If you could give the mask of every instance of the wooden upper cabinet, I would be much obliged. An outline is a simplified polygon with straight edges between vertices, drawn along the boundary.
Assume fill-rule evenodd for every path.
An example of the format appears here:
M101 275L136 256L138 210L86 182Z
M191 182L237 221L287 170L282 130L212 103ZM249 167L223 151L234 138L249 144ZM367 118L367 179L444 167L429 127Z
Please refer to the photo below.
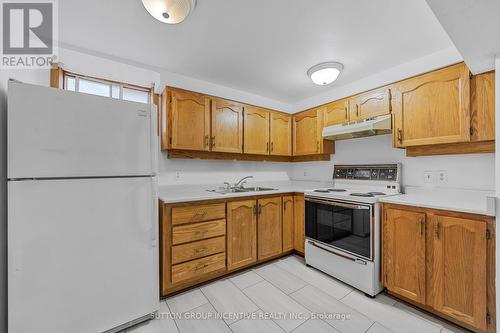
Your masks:
M470 84L469 71L465 64L459 64L429 73L398 83L395 93L394 112L396 117L394 134L396 145L402 147L449 143L466 142L470 141Z
M304 254L305 246L305 227L304 223L305 213L305 201L303 196L296 195L298 196L294 196L294 249L300 253Z
M322 150L322 146L323 140L322 136L323 120L324 108L317 109L313 109L296 114L293 118L294 120L293 127L294 133L293 138L294 142L293 149L293 155L297 156L306 155L320 154Z
M292 156L292 117L288 115L282 113L276 112L270 112L270 155Z
M283 208L282 217L283 234L282 236L283 248L283 252L290 251L294 249L293 239L294 233L294 203L293 196L283 196L282 210Z
M282 215L281 197L274 197L270 198L258 199L258 259L260 260L275 256L282 253Z
M433 308L442 313L482 330L486 330L486 306L487 302L486 279L486 269L487 265L486 256L486 222L442 215L433 215L433 257L432 268Z
M256 217L257 205L255 200L244 200L244 201L227 202L227 266L228 270L239 268L248 265L257 261L257 232Z
M252 106L245 106L244 115L244 153L253 154L259 154L268 155L270 150L269 133L270 114L268 110Z
M168 114L170 119L169 144L166 146L173 149L194 150L209 150L210 120L210 99L206 96L197 93L181 90L168 88L169 109Z
M347 99L331 102L325 106L324 117L324 126L329 126L341 124L346 123L349 119L349 103Z
M349 107L350 113L349 120L359 120L392 113L391 112L391 90L386 87L374 90L354 96L349 99Z
M474 76L471 81L471 141L484 141L495 140L495 72L489 72Z
M409 299L425 305L426 285L426 235L426 217L425 213L390 208L384 210L383 235L383 261L384 283L387 289Z
M212 98L211 131L211 150L218 152L242 153L243 149L242 145L243 141L243 106L238 103L217 98Z

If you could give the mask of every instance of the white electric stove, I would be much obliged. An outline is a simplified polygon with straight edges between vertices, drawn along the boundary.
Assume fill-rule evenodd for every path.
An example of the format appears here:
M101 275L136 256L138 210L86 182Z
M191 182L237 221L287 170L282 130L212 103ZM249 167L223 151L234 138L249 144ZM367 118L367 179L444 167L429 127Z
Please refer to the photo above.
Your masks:
M380 254L380 238L381 222L379 198L401 193L401 166L397 164L382 164L380 165L339 165L334 167L333 186L328 188L321 188L305 192L305 256L306 264L317 268L347 283L371 296L378 294L382 289L380 270L381 261Z

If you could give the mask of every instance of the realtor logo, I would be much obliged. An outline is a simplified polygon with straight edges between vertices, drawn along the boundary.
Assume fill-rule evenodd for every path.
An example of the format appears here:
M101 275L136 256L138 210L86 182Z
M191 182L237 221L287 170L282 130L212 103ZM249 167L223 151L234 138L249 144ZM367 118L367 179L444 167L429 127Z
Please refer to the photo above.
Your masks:
M56 54L57 48L55 44L56 40L57 20L57 0L36 0L26 1L0 0L1 6L2 30L1 34L2 42L2 59L0 68L9 69L23 69L50 68L50 64L56 60Z

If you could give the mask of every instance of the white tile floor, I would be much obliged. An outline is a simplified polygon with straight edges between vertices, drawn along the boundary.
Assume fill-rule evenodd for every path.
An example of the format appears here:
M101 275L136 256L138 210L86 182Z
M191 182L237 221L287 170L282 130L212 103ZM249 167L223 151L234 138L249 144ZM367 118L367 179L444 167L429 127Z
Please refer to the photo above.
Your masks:
M128 330L127 333L178 333L215 332L253 333L294 332L373 333L399 332L403 333L440 333L467 332L382 294L373 299L335 279L315 269L305 266L303 259L296 256L290 256L203 286L169 298L161 303L160 318ZM297 314L295 318L269 317L277 314ZM330 317L318 318L318 314L330 314Z

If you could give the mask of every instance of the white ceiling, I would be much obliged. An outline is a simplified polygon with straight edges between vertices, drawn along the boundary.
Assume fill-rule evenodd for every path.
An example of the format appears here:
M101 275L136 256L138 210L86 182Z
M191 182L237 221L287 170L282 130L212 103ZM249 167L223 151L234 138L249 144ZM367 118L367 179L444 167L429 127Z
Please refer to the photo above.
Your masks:
M427 0L429 5L459 50L471 70L475 74L495 69L495 56L500 54L500 0Z
M334 85L340 86L395 66L454 46L424 0L313 0L200 0L193 14L184 22L178 25L168 25L158 22L145 11L140 0L59 0L59 29L61 44L132 61L288 103L293 103L328 91L333 86L323 87L313 85L306 75L307 68L324 61L339 61L345 65L344 72Z

